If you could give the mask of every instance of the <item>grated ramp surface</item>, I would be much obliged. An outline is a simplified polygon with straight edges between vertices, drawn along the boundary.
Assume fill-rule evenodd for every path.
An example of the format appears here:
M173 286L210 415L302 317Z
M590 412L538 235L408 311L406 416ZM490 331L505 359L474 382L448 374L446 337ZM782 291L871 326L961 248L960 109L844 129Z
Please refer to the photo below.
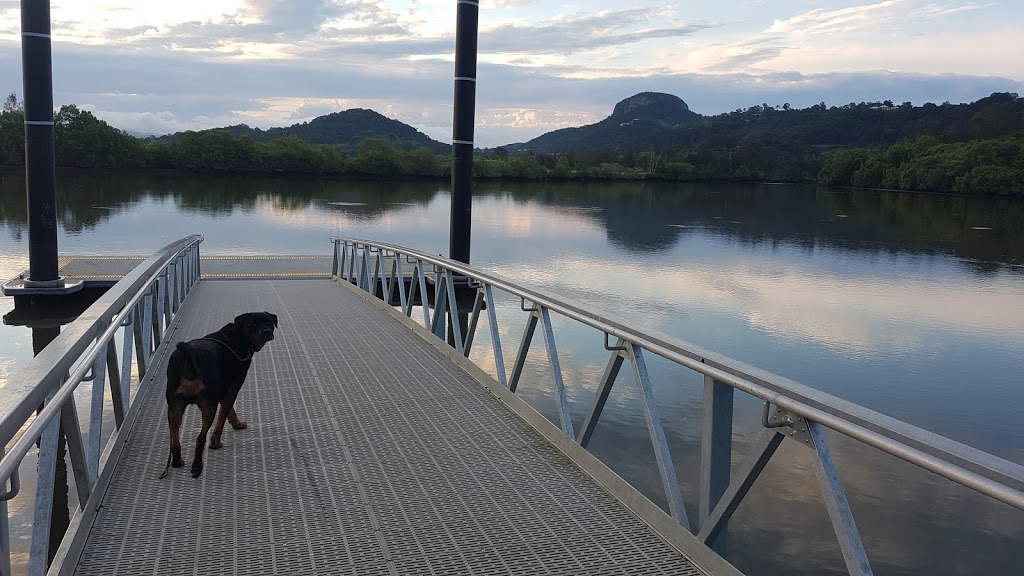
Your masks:
M142 407L89 535L75 573L81 575L317 574L370 575L694 575L702 573L469 375L402 324L330 280L263 280L259 281L202 281L190 296L172 342L212 332L242 311L267 310L279 315L278 337L256 356L236 406L249 428L238 432L226 426L223 450L207 451L205 474L195 481L187 473L199 427L197 408L189 407L182 430L184 466L158 481L168 449L163 383L166 358L158 356L143 389Z

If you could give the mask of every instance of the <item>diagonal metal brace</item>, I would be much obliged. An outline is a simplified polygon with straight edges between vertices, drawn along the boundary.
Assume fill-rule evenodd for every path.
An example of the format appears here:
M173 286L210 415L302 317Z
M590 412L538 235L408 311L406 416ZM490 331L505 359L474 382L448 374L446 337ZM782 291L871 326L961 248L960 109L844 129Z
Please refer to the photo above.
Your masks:
M598 422L624 360L623 353L619 350L625 350L624 341L620 338L616 347L610 348L613 352L604 371L590 409L578 434L577 442L581 447L587 448Z
M514 362L511 374L508 381L508 390L515 392L524 369L527 356L539 319L539 314L532 311L527 320L527 324L524 330L524 334L520 342L520 346Z
M569 438L575 438L567 396L554 337L553 328L548 308L540 308L540 315L541 326L553 379L555 387L556 399L559 411L559 419L562 430Z
M687 530L691 530L671 455L656 405L653 388L647 368L642 347L628 342L626 352L631 362L647 424L648 431L653 445L658 466L664 486L669 507L672 517Z
M719 535L725 528L729 520L784 439L784 435L774 430L767 430L759 438L731 480L728 487L701 526L697 538L708 545L716 541Z
M870 576L872 572L869 561L831 454L824 435L823 427L818 422L806 421L807 432L817 456L815 470L827 511L832 522L848 572L852 576Z

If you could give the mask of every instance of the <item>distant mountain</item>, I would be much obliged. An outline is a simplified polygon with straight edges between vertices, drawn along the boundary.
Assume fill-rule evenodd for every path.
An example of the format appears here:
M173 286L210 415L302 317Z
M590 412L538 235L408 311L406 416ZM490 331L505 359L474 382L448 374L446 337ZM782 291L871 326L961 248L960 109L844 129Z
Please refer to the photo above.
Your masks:
M686 128L703 118L698 114L692 112L683 100L674 95L651 92L642 92L621 101L615 105L611 116L595 124L557 130L544 134L525 143L511 144L503 147L510 151L526 150L543 153L553 153L612 147L628 149L650 146L651 134L660 134Z
M851 146L887 146L904 139L929 136L945 141L996 138L1024 131L1024 100L1015 93L996 93L968 104L929 103L916 107L907 102L895 105L892 101L851 103L830 108L822 103L803 109L763 104L713 116L704 116L692 112L683 100L668 94L644 92L618 102L609 117L594 124L549 132L526 142L502 146L509 152L527 151L545 154L554 154L586 151L619 153L646 150L667 151L698 148L724 150L771 147L792 150L814 150Z
M151 139L158 138L160 135L150 132L143 132L131 130L123 130L129 135L139 139Z
M411 150L424 147L436 154L451 154L450 146L432 139L413 127L396 120L390 119L372 110L366 109L350 109L318 117L307 122L264 130L243 124L216 128L237 137L249 136L260 142L288 136L296 137L312 144L326 144L354 154L360 141L370 137L381 137L389 140L392 146L398 149ZM158 140L169 141L174 138L174 134L158 137Z
M968 104L930 103L915 107L909 102L864 102L828 107L823 103L800 109L766 103L714 116L704 116L693 112L681 98L670 94L643 91L616 103L610 116L594 124L551 131L526 142L502 146L509 153L524 151L542 154L599 153L598 162L615 161L621 154L645 151L668 153L699 150L702 154L725 155L728 163L734 155L765 155L764 150L773 150L789 157L815 156L822 150L839 147L889 146L900 140L929 136L944 142L995 138L1024 132L1024 100L1015 93L996 93ZM315 118L308 122L264 130L242 124L215 129L237 137L248 136L260 142L288 136L313 144L329 145L354 155L360 142L369 137L384 137L396 149L411 150L423 147L438 155L451 155L451 145L434 140L414 128L368 109L352 109ZM150 138L167 142L176 138L174 134ZM483 155L491 155L495 149L477 149Z

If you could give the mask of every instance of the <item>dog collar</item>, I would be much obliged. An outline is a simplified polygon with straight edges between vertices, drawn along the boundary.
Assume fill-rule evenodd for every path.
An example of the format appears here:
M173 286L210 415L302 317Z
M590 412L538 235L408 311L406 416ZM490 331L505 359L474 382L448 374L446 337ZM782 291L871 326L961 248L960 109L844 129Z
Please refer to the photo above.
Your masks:
M248 353L245 358L240 357L230 345L220 340L213 338L199 338L199 340L203 340L212 341L222 345L229 350L234 357L239 361L243 363L251 361L253 355L253 351L250 347L248 350Z

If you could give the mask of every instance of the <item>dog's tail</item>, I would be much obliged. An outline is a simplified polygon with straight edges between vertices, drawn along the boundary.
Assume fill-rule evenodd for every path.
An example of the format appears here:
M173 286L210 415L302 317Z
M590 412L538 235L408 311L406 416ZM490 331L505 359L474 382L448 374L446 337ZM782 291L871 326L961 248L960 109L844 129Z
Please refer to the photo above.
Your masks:
M201 380L201 372L197 355L191 345L186 342L180 342L176 345L176 349L182 353L185 359L183 368L182 376L190 380Z

